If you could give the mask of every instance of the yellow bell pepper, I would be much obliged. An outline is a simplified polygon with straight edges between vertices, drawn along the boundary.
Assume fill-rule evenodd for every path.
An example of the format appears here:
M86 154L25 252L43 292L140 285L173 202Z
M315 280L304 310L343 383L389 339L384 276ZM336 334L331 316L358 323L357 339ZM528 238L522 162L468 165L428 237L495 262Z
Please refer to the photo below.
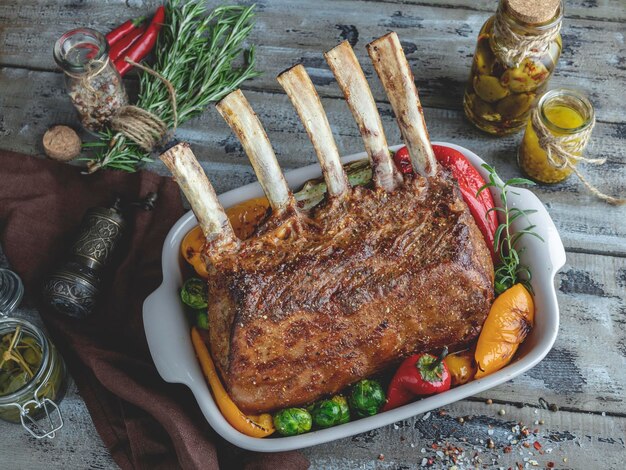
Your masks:
M464 384L472 380L476 372L476 366L474 362L474 356L470 350L463 351L451 354L445 357L444 361L447 366L451 376L452 386L456 386Z
M197 328L193 326L191 334L193 345L205 376L210 386L219 409L227 421L236 429L240 432L252 437L262 438L270 435L276 431L273 422L271 414L266 413L259 415L245 415L230 398L223 386L218 376L213 362L209 352Z
M475 375L476 379L486 376L500 369L509 363L518 348L534 325L534 304L532 296L522 284L516 284L497 297L491 308L480 335L476 346L475 359L478 369Z
M205 279L208 278L208 273L206 269L206 264L202 259L201 255L206 239L200 227L201 226L196 226L185 235L181 244L181 254L186 261L191 265L199 276Z
M254 231L257 225L267 214L270 206L266 197L261 197L248 200L231 207L225 211L230 221L236 236L242 240L248 238ZM203 278L207 278L208 274L205 261L201 257L206 240L200 227L196 226L186 234L181 244L181 253L183 257L194 269L199 276Z

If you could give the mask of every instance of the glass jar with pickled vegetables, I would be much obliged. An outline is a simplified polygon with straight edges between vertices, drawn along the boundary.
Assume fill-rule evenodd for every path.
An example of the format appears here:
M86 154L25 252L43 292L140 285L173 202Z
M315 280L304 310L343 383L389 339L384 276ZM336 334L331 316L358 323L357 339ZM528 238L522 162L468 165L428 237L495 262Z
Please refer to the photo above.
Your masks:
M79 115L81 123L85 129L94 133L103 130L118 112L120 108L128 104L128 98L119 73L109 59L109 46L105 36L95 30L88 28L79 28L65 33L56 43L54 47L54 58L65 74L66 87L70 98Z
M35 438L53 437L64 424L58 405L64 396L67 386L67 375L65 363L54 346L41 329L27 321L15 318L2 318L0 322L0 419L10 422L19 423Z
M577 91L561 89L548 91L542 96L527 125L524 137L518 151L518 164L525 173L533 179L545 183L554 183L562 181L571 174L587 143L594 121L594 110L588 99ZM547 141L551 141L551 149L546 148Z
M522 129L536 100L545 90L559 58L562 47L560 29L563 13L562 0L501 0L496 14L488 19L480 30L469 79L464 96L464 110L469 120L481 130L497 135L511 134Z

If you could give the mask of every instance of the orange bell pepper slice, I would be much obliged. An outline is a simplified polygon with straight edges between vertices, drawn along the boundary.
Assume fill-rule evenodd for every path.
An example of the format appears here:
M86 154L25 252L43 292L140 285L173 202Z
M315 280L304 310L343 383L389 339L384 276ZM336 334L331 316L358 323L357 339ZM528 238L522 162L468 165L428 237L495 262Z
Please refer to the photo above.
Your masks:
M476 346L475 359L478 369L475 375L477 379L490 374L500 369L509 363L519 346L524 340L534 325L534 304L532 296L522 284L516 284L497 297L492 306L483 327Z
M258 223L267 215L269 208L269 202L265 196L248 200L231 207L225 211L230 221L236 236L242 240L248 238L254 231ZM181 254L186 261L191 265L199 276L206 279L208 275L205 262L202 258L202 252L206 243L206 239L200 227L196 226L185 235L181 244Z
M201 255L206 239L200 227L201 226L196 226L186 234L181 244L181 254L186 261L191 265L199 276L205 279L208 278L208 273L206 269L206 263L202 260Z
M275 432L272 416L267 413L259 415L245 415L230 398L223 386L218 376L213 362L207 347L202 339L201 335L196 327L192 327L191 335L194 348L204 374L210 386L219 409L224 417L235 429L244 434L253 437L262 438L270 435Z

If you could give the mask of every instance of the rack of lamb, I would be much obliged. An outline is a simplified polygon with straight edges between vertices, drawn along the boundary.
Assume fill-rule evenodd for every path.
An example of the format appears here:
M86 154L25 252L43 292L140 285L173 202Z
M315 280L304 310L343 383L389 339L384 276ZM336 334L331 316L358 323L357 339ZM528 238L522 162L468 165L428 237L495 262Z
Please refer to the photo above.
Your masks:
M271 206L271 214L257 226L255 233L243 241L236 237L210 183L187 144L179 143L161 156L186 195L206 237L205 258L208 270L210 351L232 400L246 413L257 413L306 404L334 393L359 380L384 370L412 353L449 348L456 351L476 340L493 300L493 264L487 247L451 175L437 164L431 146L413 76L396 34L391 32L367 45L368 53L386 91L411 158L414 174L401 175L393 163L373 96L351 46L346 41L324 54L361 132L373 172L371 186L350 187L341 163L330 126L314 86L302 65L295 65L277 77L299 114L317 155L328 188L325 200L309 211L300 210L283 176L268 137L241 90L234 91L218 103L216 107L240 140Z

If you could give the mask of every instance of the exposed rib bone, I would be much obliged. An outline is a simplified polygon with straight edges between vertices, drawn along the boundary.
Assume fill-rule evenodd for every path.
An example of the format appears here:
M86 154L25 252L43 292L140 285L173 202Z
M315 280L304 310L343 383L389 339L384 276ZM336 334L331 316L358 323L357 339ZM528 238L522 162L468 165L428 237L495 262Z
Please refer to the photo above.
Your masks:
M230 222L223 209L211 184L187 143L179 143L162 154L160 158L170 170L189 202L203 232L208 242L215 242L219 245L238 244L238 240L234 233Z
M373 170L373 179L375 184L387 191L392 191L401 183L402 179L390 156L380 117L368 84L352 48L348 42L344 41L333 49L325 53L325 57L341 89L360 130Z
M278 75L277 79L286 92L295 108L305 128L317 154L327 186L329 195L333 197L339 197L345 194L349 187L346 175L343 169L329 123L317 93L311 80L304 67L298 64Z
M259 181L269 201L273 211L278 214L288 207L296 203L283 175L267 135L261 123L245 97L240 90L235 90L218 102L216 106L222 116L237 136L250 160Z
M391 32L367 45L367 49L376 71L385 89L394 112L406 146L407 146L414 170L425 176L432 176L436 171L437 165L423 116L422 108L414 81L413 75L399 40L395 32Z

